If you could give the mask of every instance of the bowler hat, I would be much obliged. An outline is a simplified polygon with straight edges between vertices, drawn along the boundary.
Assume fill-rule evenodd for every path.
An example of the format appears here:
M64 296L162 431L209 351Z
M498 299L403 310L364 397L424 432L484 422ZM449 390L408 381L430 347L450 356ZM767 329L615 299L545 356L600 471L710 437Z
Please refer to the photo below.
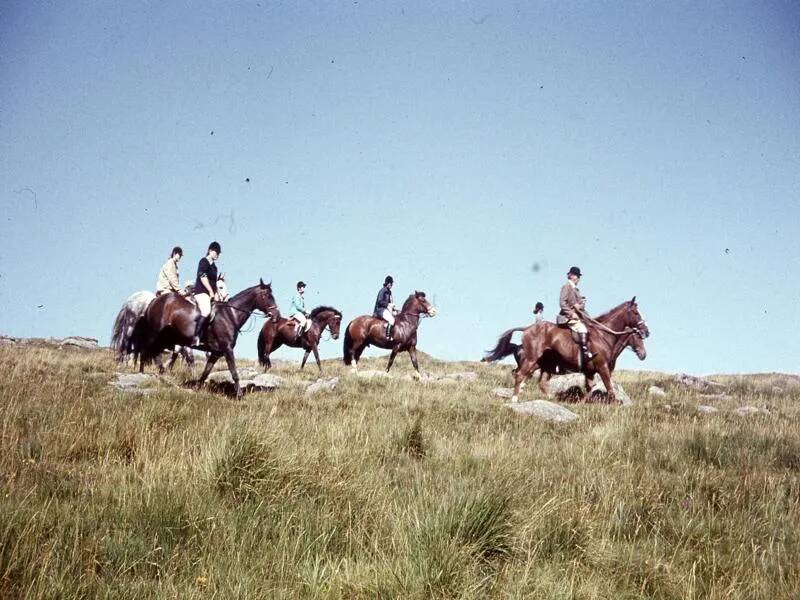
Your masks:
M579 267L575 266L573 266L568 270L568 275L575 275L579 277L583 277Z

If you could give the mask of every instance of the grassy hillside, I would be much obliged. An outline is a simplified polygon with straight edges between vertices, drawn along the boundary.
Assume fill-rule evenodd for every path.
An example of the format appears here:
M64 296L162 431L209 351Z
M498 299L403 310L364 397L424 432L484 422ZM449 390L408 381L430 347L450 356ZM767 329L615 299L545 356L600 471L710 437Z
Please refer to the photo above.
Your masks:
M287 363L274 370L285 379L282 389L247 395L243 401L180 387L189 374L180 369L148 395L113 390L107 383L118 369L109 352L45 347L0 347L0 598L431 598L800 598L800 384L785 375L729 378L728 397L706 400L662 374L620 374L617 379L638 403L631 408L585 405L569 407L581 416L575 424L554 425L511 413L490 390L509 384L509 366L423 362L423 369L435 372L473 370L481 375L476 382L439 385L393 379L358 379L338 364L326 363L326 375L342 377L337 390L307 397L301 384L316 379L315 367L301 375ZM727 410L746 404L767 408L771 414L740 417ZM646 389L656 382L668 392L665 398L649 398ZM720 414L697 415L697 403L718 405ZM411 372L407 356L398 358L398 373ZM361 368L380 368L385 362L366 360ZM527 386L523 400L538 397L534 386Z

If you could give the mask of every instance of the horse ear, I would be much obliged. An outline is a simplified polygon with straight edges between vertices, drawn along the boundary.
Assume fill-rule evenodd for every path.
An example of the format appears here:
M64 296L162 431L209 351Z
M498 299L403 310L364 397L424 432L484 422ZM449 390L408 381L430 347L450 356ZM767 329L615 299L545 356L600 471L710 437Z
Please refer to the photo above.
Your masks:
M264 281L263 283L263 278L260 278L260 286L263 287L265 286Z
M631 301L631 304L635 304L636 300L636 296L634 296Z

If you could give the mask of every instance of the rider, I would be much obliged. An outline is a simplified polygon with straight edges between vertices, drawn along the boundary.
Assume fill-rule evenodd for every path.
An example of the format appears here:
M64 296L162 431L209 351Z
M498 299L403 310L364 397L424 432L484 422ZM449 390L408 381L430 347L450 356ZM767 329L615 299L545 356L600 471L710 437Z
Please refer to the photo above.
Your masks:
M200 312L200 316L196 322L195 337L192 345L197 347L204 336L208 326L211 309L211 301L221 301L217 289L218 270L215 263L221 253L221 245L214 240L208 247L207 255L198 262L197 277L194 287L197 306Z
M157 281L157 287L156 296L166 293L177 292L185 296L185 291L181 289L178 269L178 265L183 255L183 250L178 245L172 249L170 256L160 270Z
M387 341L392 341L392 329L395 323L393 299L391 291L393 284L393 279L390 275L385 278L383 286L377 296L373 314L376 317L386 322L386 337Z
M297 292L291 299L289 314L289 320L294 319L300 325L296 327L295 340L299 340L303 332L310 328L311 323L308 319L308 313L305 308L304 292L307 285L302 281L298 281L296 285Z
M581 350L586 360L592 359L593 355L588 348L588 329L583 321L583 317L586 300L581 294L577 286L582 274L578 267L574 266L569 269L567 275L568 281L563 286L560 293L560 311L556 321L560 325L566 325L579 335Z
M535 318L535 323L543 322L543 312L544 306L542 302L537 302L533 311Z

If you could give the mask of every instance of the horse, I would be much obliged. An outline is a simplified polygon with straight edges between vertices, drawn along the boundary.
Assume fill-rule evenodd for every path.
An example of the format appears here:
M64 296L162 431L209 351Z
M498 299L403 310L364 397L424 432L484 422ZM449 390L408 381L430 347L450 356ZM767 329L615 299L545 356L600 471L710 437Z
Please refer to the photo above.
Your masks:
M432 317L437 314L437 309L427 300L424 292L415 291L405 302L396 319L391 342L386 339L384 321L371 315L365 315L357 317L350 322L345 330L344 343L344 365L352 365L352 370L356 371L358 362L364 349L370 345L392 350L385 371L389 371L398 352L407 351L417 374L419 370L416 353L417 333L421 316L424 315Z
M233 350L240 330L255 309L261 310L268 318L275 319L280 315L272 293L271 284L265 284L262 279L258 284L240 292L227 301L214 304L214 317L208 327L205 341L195 348L207 352L207 361L202 374L196 383L197 387L202 386L218 359L224 355L233 380L237 399L242 396ZM144 365L154 360L160 372L165 371L159 356L164 349L176 344L188 346L192 343L199 312L196 306L178 294L164 294L153 300L138 323L134 335L139 354L140 372L144 372Z
M116 318L112 330L111 347L115 352L117 361L121 363L125 362L136 353L133 344L133 333L137 322L143 315L148 306L156 297L155 293L148 291L140 291L132 294L123 304ZM194 366L194 357L185 346L176 346L167 367L172 368L179 354L190 366ZM223 301L227 300L229 296L224 273L220 273L217 282L218 293ZM190 284L186 286L187 290Z
M299 338L295 336L296 327L300 325L294 320L281 318L276 321L268 321L264 324L258 337L257 346L259 363L263 366L265 373L271 366L269 355L283 345L296 348L302 347L305 351L301 365L302 370L311 352L313 352L319 371L322 371L318 350L318 344L322 334L327 326L334 340L338 339L342 315L337 309L327 306L320 306L313 309L308 316L312 323L308 331L303 332Z
M643 339L649 336L649 330L639 311L635 295L632 300L623 303L595 319L587 319L591 334L591 345L596 355L581 365L580 349L573 339L571 330L548 322L537 323L526 328L519 327L508 330L501 335L495 348L482 360L492 362L519 351L517 344L511 344L510 340L514 332L523 330L522 351L518 358L518 368L514 370L515 388L511 401L517 403L521 387L536 369L541 369L539 381L540 390L547 394L546 381L554 372L582 372L586 378L587 390L583 401L588 400L592 381L595 374L599 374L606 388L608 401L613 404L616 400L611 381L611 374L614 370L617 358L626 347L631 346L641 361L647 357Z

